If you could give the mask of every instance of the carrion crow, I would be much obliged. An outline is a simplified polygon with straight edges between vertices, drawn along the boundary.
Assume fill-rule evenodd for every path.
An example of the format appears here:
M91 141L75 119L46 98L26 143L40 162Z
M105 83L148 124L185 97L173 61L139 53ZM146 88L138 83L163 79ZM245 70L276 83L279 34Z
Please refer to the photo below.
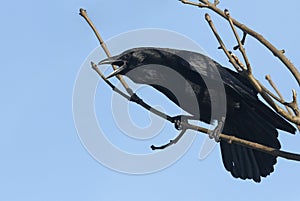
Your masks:
M295 133L296 129L289 123L259 100L255 89L245 77L236 72L222 66L210 58L202 54L189 51L163 48L145 47L141 47L128 50L116 56L108 58L98 64L112 64L120 67L109 76L109 77L119 74L127 76L133 81L137 83L150 85L162 93L184 110L205 123L211 123L212 120L222 121L225 116L225 120L222 132L229 135L255 142L278 149L281 147L278 138L278 129L291 133ZM265 177L274 171L274 166L276 163L276 157L259 151L236 144L231 144L221 141L220 144L223 163L226 169L231 172L232 176L236 178L247 179L252 179L256 182L261 182L261 177ZM183 77L184 82L180 81L172 77L172 70ZM216 111L221 111L219 116L213 114L213 106ZM190 101L194 101L193 97L196 98L197 106ZM177 89L177 93L173 93L174 89Z

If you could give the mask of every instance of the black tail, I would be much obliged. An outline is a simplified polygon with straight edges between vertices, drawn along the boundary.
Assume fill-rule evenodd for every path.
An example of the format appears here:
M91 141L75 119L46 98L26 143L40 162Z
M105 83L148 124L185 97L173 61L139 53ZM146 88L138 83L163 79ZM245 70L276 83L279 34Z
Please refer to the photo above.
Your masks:
M254 109L250 105L246 104L235 113L230 114L226 121L231 122L224 125L223 132L247 140L259 143L273 148L280 149L281 145L277 138L278 134L277 128L291 133L295 133L295 128L261 102L259 100L255 105ZM244 179L252 179L256 182L261 182L261 177L265 177L274 171L274 166L276 163L276 157L265 153L235 144L229 144L225 142L220 142L223 162L225 167L234 177Z

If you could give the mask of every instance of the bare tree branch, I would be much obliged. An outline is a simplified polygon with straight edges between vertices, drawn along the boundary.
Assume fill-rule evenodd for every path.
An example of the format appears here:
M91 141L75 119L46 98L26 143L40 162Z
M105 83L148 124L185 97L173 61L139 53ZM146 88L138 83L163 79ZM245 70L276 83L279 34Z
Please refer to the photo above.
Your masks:
M238 138L237 137L224 134L220 134L220 136L219 136L222 141L225 141L230 144L233 143L237 144L266 153L271 155L280 157L291 160L300 161L300 154L297 154L279 150L274 148L270 147L257 143ZM196 126L183 122L185 128L195 130L204 133L208 133L212 131L202 127Z
M252 73L252 68L251 66L248 58L244 47L237 32L237 30L236 30L229 12L226 8L224 12L225 14L226 15L231 27L236 39L237 39L238 44L238 48L240 52L241 52L243 57L246 64L246 69L247 73Z
M275 91L279 97L278 99L278 97L274 98L273 96L273 98L277 100L281 100L278 102L282 102L280 103L285 104L284 101L284 99L281 93L275 84L272 80L270 75L266 75L265 78L269 83L271 86ZM290 115L294 115L293 114L291 110L288 106L285 105L287 111ZM268 94L270 95L269 92Z
M300 111L298 105L297 98L297 94L295 90L293 88L292 92L293 96L291 97L293 97L293 101L292 102L287 104L287 105L291 107L295 114L296 115L299 117L300 115Z
M293 75L298 83L299 86L300 84L300 73L290 60L286 57L285 56L283 51L278 49L267 40L260 34L251 29L245 25L232 18L232 23L240 29L248 34L252 36L256 39L273 53L274 56L280 59L282 63L286 66ZM207 8L211 10L227 20L227 18L226 14L213 3L212 3L207 0L199 0L200 3L197 3L186 0L178 0L185 4L196 6L200 8Z
M241 42L242 45L246 44L245 43L246 38L247 34L246 32L243 32L243 36ZM240 46L241 45L235 45L237 46L233 47L233 50L237 50Z
M240 72L242 71L243 67L240 66L237 62L232 56L230 51L228 51L224 44L215 27L211 19L210 15L206 13L205 15L205 19L206 19L209 25L212 30L220 45L220 47L224 52L228 58L230 63L231 63L236 70Z

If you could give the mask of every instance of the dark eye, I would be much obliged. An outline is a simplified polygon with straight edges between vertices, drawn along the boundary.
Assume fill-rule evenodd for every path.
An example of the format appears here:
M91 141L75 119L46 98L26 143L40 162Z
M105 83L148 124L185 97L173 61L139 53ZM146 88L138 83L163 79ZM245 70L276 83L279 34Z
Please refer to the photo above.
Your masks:
M127 54L128 55L124 55L123 59L126 60L128 60L130 56Z

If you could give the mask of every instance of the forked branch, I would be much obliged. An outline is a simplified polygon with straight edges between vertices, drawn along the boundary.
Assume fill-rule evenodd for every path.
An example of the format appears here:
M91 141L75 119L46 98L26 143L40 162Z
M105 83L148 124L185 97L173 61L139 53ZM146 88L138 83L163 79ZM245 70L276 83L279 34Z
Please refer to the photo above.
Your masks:
M283 64L287 67L292 74L296 81L300 84L300 74L296 67L286 58L283 51L276 48L268 41L261 35L231 17L229 12L226 8L224 12L216 6L218 5L207 0L199 0L199 3L196 3L185 0L179 0L183 3L195 6L202 8L207 8L213 11L221 16L227 20L233 32L238 44L234 49L238 48L244 59L245 65L241 61L236 55L231 52L226 48L224 43L218 33L209 15L205 14L206 19L221 47L231 63L237 71L249 79L249 80L266 102L278 113L286 119L291 122L296 124L299 129L300 125L300 112L299 107L297 103L297 96L294 89L293 92L293 101L289 103L281 97L279 97L272 93L253 76L252 71L252 67L246 53L244 46L245 38L247 34L251 35L272 52L274 56L278 57ZM236 29L237 28L243 31L243 37L241 40ZM292 114L289 110L285 110L280 106L276 102L280 103L284 107L289 107L293 112Z
M269 83L272 88L274 89L278 96L279 97L272 97L277 100L279 100L277 101L283 104L286 104L283 97L281 93L271 78L271 76L270 75L266 75L265 78ZM285 107L287 111L290 115L294 115L293 114L291 110L288 106L285 105ZM269 95L271 94L269 93L268 93Z
M111 57L111 55L104 41L99 33L93 23L88 16L86 10L82 8L80 8L79 13L86 21L92 29L96 36L102 48L107 56L107 57ZM117 75L117 77L120 81L121 83L129 94L132 95L133 93L131 89L129 87L127 83L126 83L121 75ZM112 65L112 67L115 71L117 69L116 66Z
M246 33L252 36L256 39L273 53L274 56L280 59L282 63L286 66L293 75L297 82L299 86L300 84L300 73L290 60L284 55L284 51L278 49L260 34L251 29L245 25L232 18L232 23L241 30ZM212 3L207 0L199 0L199 3L192 2L187 0L178 0L185 4L196 6L200 8L207 8L211 10L227 20L228 18L224 12L223 10L219 9L215 3Z

